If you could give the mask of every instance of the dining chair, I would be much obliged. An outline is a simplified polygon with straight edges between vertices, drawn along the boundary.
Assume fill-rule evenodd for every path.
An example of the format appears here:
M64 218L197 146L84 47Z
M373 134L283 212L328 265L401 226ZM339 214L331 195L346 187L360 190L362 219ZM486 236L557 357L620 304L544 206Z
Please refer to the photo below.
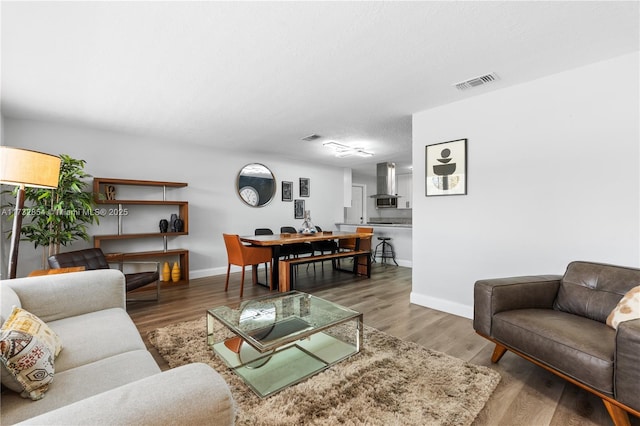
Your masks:
M294 243L292 244L288 244L284 247L288 246L292 256L298 257L301 255L312 255L313 253L312 245L309 243ZM297 230L293 227L289 226L284 226L279 230L283 233L292 233L296 234Z
M339 250L346 251L351 251L355 250L356 246L356 238L351 238L349 239L342 239L338 242ZM360 238L360 242L359 247L360 250L371 250L371 237L366 238ZM356 227L356 233L373 233L373 227ZM340 263L340 260L337 261Z
M321 241L311 242L312 249L314 250L314 256L316 252L320 252L321 255L327 252L331 253L335 253L339 251L338 244L333 240L327 240L325 241ZM322 232L321 226L315 226L317 232ZM322 269L324 265L324 262L321 262Z
M244 245L241 241L239 235L235 234L223 234L224 240L227 251L228 259L228 263L225 286L225 293L228 289L231 265L236 265L242 268L240 288L240 296L242 299L243 293L243 289L245 274L245 267L249 265L256 266L262 263L268 263L269 267L265 269L265 277L268 281L270 290L273 290L273 267L272 252L270 248L266 247L254 247Z
M339 249L346 250L350 251L355 250L356 244L356 238L351 238L349 239L343 239L339 240ZM360 238L360 250L371 250L371 237L366 238ZM356 233L373 233L373 227L356 227Z
M288 257L300 257L300 255L313 255L314 251L310 243L294 243L281 246L290 253ZM292 233L296 234L297 230L293 227L289 226L282 226L280 230L282 234L283 233ZM298 269L298 265L295 266L296 274ZM313 265L315 275L315 262ZM307 264L307 269L309 266Z
M291 257L291 251L290 247L281 245L280 244L279 249L280 257L284 257L288 258ZM258 236L259 235L274 235L273 231L269 228L256 228L254 231L254 235Z

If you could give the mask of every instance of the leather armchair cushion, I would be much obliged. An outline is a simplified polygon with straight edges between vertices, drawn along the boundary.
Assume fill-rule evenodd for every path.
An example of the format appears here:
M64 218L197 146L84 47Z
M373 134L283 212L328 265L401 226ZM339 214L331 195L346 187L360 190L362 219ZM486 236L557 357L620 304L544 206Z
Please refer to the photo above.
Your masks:
M616 337L616 332L605 324L582 317L558 311L546 309L522 309L495 314L493 319L492 334L495 339L512 347L587 385L613 397L614 356Z
M51 268L60 268L78 266L85 266L86 270L109 269L110 267L102 251L102 250L94 248L87 249L57 254L49 257L48 261Z
M504 311L519 309L540 308L552 309L559 287L561 276L557 275L539 275L537 276L526 276L488 279L476 281L474 288L474 313L473 326L476 331L487 336L492 336L491 326L494 314Z
M626 293L640 282L640 270L632 268L587 262L572 262L568 266L559 288L558 295L554 303L554 309L592 319L604 323L607 317Z

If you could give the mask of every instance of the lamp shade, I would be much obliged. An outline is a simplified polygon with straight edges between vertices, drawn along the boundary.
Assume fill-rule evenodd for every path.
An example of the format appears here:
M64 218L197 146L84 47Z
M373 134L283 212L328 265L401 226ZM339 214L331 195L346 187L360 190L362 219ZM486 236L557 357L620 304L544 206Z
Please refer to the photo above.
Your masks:
M61 162L60 157L35 151L2 146L0 146L0 183L19 186L24 185L29 187L50 188L57 188Z

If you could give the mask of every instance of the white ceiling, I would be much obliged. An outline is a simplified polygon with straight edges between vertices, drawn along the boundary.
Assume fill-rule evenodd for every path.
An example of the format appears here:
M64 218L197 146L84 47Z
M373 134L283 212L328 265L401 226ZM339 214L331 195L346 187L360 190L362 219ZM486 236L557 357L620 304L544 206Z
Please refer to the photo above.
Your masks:
M30 118L67 122L167 138L226 149L249 150L256 161L262 152L293 158L303 158L375 174L375 162L396 161L399 167L411 164L411 113L627 53L639 50L639 3L602 1L576 2L87 2L2 2L1 9L1 106L4 117ZM371 158L334 158L320 147L326 139L360 147L377 154ZM489 85L461 92L451 84L494 71L501 79ZM315 132L323 138L309 143L300 139Z

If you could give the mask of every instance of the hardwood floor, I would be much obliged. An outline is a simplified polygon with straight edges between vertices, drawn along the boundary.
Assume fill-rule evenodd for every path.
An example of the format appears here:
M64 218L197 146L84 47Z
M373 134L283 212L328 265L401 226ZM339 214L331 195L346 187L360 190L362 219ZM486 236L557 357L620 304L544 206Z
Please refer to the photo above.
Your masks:
M487 366L501 373L502 380L486 406L475 421L475 425L582 425L587 426L612 424L601 400L571 384L511 353L507 353L498 364L491 364L492 344L474 332L471 320L409 303L411 287L411 269L407 268L374 264L371 279L361 277L355 278L348 274L333 271L328 262L322 268L317 264L315 277L312 268L299 268L297 289L304 291L363 312L365 324L395 336L479 365ZM207 308L240 302L239 293L240 273L233 273L230 279L229 292L224 291L225 275L190 280L189 285L162 287L160 302L136 302L128 304L128 311L162 369L169 368L149 344L146 336L149 331L176 322L204 317ZM242 301L268 294L268 288L252 285L248 273ZM640 419L631 416L631 425L640 426Z

